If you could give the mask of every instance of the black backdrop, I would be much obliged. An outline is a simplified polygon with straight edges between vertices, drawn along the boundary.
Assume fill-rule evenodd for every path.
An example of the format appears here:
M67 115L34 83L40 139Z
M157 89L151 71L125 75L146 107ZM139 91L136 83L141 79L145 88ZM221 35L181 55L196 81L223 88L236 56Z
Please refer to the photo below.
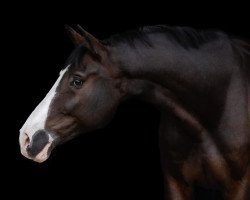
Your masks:
M77 199L77 195L82 199L150 199L154 200L163 199L163 183L157 141L157 129L159 118L159 112L145 103L133 100L120 106L114 119L106 128L79 137L56 149L49 160L42 164L35 163L24 158L20 155L18 143L18 131L36 105L41 101L56 79L60 70L73 47L64 30L64 24L74 25L78 23L98 38L102 39L110 35L145 25L161 24L190 26L196 28L217 28L232 34L250 38L249 17L243 5L230 7L206 4L190 9L181 4L174 8L166 5L146 9L142 6L135 8L131 5L120 3L116 9L109 6L109 10L99 5L97 10L93 7L74 5L67 9L62 8L58 5L54 7L35 5L31 8L21 9L16 12L10 7L11 14L3 16L4 24L2 31L7 35L2 38L7 44L6 51L7 55L3 57L4 63L2 76L3 86L1 99L3 100L2 109L4 118L1 144L2 149L2 179L5 185L4 190L10 195L17 194L24 198L35 197L48 197L52 196L64 197L68 196L72 199ZM212 197L200 189L197 194L203 193L207 198ZM7 17L13 14L12 18Z

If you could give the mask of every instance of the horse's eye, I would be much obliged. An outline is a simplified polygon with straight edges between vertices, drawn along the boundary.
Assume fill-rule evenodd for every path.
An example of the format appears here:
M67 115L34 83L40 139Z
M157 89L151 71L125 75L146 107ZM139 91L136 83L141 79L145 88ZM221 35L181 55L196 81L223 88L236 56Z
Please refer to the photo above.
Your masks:
M71 85L75 87L77 89L81 88L82 84L83 86L83 81L81 79L77 78L76 78L72 81Z

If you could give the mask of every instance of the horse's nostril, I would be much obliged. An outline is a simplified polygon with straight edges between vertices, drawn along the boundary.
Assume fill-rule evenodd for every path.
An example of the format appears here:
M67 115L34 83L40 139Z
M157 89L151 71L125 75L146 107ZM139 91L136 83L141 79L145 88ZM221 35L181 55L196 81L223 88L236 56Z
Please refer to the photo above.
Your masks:
M29 144L26 148L27 153L30 157L34 157L34 155L30 146Z
M25 132L24 137L24 145L25 147L29 145L30 141L30 140L27 134Z
M27 144L26 150L28 155L31 157L35 156L32 149L30 143L28 146Z
M26 148L27 152L28 152L28 154L31 149L29 144Z
M30 157L28 155L27 149L28 149L30 145L30 141L31 142L29 137L28 134L24 133L21 133L20 136L20 146L22 154L26 157Z

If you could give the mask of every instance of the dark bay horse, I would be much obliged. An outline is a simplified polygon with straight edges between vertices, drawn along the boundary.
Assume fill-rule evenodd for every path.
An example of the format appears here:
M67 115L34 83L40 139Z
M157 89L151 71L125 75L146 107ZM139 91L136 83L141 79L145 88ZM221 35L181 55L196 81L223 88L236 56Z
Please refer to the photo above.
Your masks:
M185 27L171 27L161 26L145 27L139 30L112 36L102 42L78 26L79 32L67 26L67 30L76 47L51 90L32 113L20 131L20 144L22 155L37 162L42 162L46 160L55 146L73 138L80 134L104 127L112 118L119 104L129 98L136 97L155 105L161 112L161 120L159 130L159 138L162 167L164 175L165 198L171 200L189 200L193 198L193 191L194 185L218 189L226 200L250 200L250 194L250 70L250 54L248 42L228 35L222 32L209 30L199 31Z

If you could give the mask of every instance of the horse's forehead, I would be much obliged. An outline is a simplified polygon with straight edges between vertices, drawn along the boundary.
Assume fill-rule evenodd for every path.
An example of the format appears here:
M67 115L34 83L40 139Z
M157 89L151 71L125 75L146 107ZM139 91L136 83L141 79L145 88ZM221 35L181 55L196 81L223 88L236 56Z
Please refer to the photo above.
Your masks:
M69 65L67 66L61 70L59 74L59 77L61 80L60 76L61 78L70 67L70 65Z

